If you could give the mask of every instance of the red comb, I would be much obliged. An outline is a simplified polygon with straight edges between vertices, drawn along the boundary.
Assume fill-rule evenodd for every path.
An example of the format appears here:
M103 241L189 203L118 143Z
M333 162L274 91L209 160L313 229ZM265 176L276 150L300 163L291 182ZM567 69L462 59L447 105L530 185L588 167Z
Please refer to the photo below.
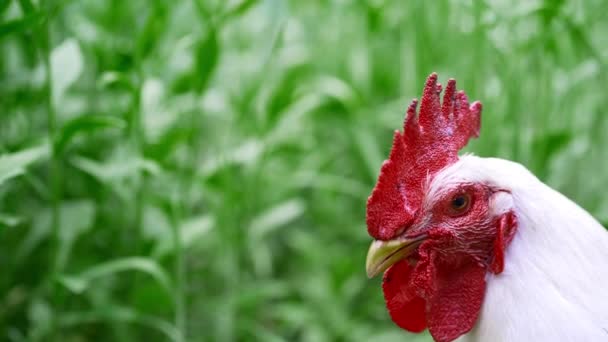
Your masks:
M441 85L437 81L437 73L432 73L427 79L423 92L419 115L416 115L417 99L413 100L408 108L403 133L395 131L393 145L388 159L382 165L378 181L367 202L367 225L369 234L376 239L387 240L396 236L412 223L421 203L427 181L440 170L458 160L458 151L465 146L470 138L479 136L481 103L475 102L469 106L466 94L462 91L456 92L456 82L453 78L448 81L443 97L443 103L440 102Z

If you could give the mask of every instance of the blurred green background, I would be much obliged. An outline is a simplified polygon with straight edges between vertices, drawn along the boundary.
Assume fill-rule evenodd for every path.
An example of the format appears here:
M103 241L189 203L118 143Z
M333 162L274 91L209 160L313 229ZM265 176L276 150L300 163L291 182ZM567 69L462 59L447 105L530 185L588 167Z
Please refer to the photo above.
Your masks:
M365 203L390 146L393 130L400 128L409 99L420 96L425 77L436 70L442 82L453 76L462 90L484 103L481 138L472 142L466 151L519 161L548 183L578 202L605 224L608 220L607 96L608 0L564 1L451 0L447 1L347 0L172 0L0 0L0 341L429 341L428 335L410 335L394 326L385 310L379 279L367 280L363 267L369 240L365 226Z

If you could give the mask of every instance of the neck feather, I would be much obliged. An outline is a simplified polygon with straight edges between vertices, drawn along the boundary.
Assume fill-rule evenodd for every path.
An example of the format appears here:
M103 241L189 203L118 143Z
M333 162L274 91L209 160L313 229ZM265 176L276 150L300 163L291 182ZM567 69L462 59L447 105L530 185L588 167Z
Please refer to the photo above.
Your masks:
M465 341L560 340L595 340L608 339L608 236L608 232L586 211L564 196L542 183L520 165L512 170L505 170L511 175L495 174L495 179L511 191L513 209L518 219L518 229L512 242L506 251L504 272L498 275L488 274L486 294L481 313L475 329L461 340Z

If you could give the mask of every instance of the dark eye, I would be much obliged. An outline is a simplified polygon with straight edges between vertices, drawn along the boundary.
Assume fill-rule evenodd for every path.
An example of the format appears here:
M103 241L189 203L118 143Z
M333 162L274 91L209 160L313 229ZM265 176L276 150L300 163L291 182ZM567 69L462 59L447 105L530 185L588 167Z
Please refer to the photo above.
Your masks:
M453 210L454 214L461 214L468 210L470 205L470 196L467 194L458 194L452 198L450 205L452 210Z

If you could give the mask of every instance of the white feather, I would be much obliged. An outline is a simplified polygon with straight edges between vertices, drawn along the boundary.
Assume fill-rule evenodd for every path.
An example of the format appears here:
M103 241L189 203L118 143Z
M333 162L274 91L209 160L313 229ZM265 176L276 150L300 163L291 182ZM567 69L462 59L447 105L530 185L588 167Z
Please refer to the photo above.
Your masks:
M608 232L589 214L576 204L540 181L520 164L500 159L483 158L467 155L438 174L432 182L430 192L461 182L481 182L493 185L510 191L511 195L504 193L494 198L491 205L495 214L514 209L518 222L516 235L506 251L505 270L499 275L487 274L487 288L480 316L473 330L458 340L464 342L484 341L493 342L538 341L608 341Z

